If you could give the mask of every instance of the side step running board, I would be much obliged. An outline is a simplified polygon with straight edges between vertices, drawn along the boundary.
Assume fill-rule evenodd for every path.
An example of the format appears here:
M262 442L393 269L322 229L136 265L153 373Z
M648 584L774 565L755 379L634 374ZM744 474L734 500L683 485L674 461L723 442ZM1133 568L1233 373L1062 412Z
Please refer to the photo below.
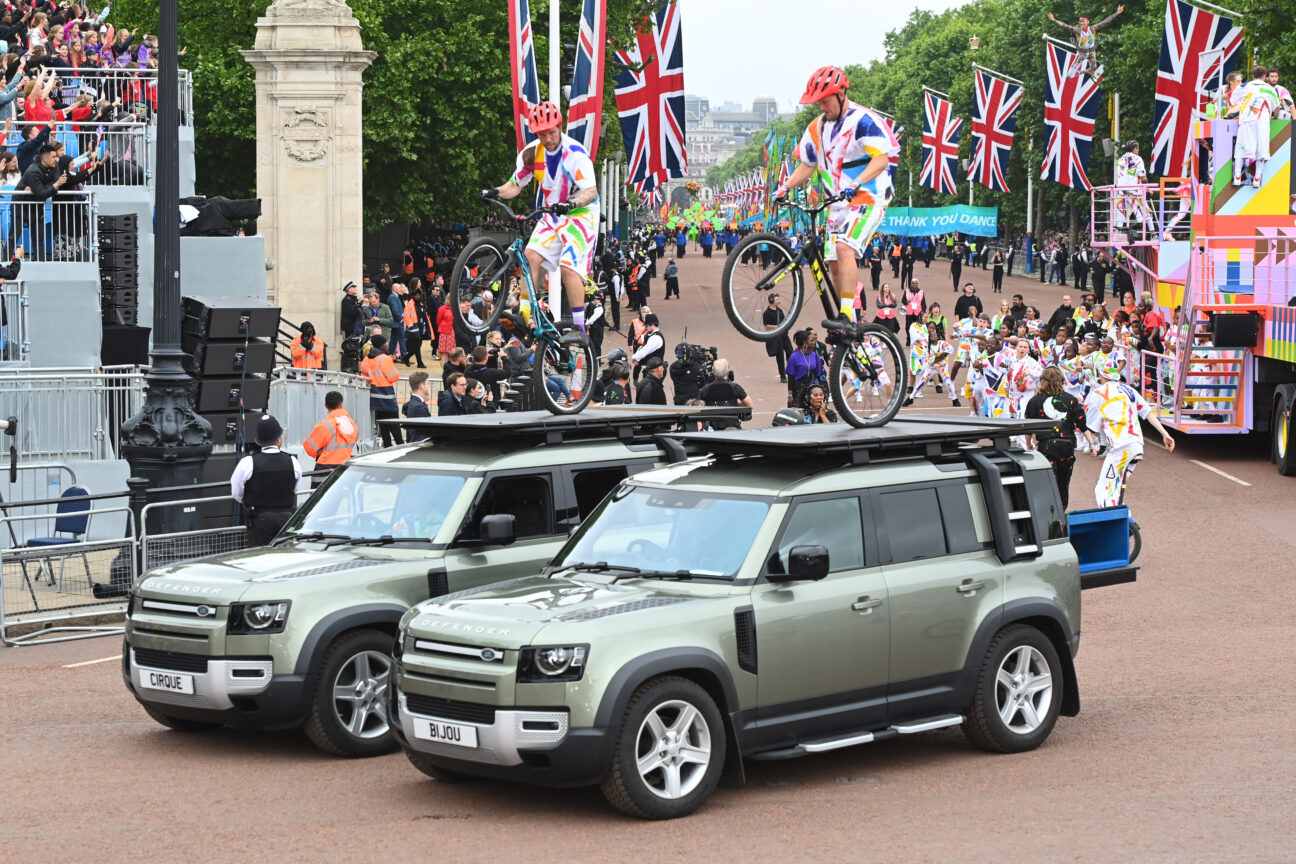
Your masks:
M938 716L924 720L892 725L885 729L872 732L858 732L836 737L809 741L787 748L751 754L748 758L760 761L790 759L814 753L819 753L910 734L914 734L962 724L965 719L962 715L952 714Z

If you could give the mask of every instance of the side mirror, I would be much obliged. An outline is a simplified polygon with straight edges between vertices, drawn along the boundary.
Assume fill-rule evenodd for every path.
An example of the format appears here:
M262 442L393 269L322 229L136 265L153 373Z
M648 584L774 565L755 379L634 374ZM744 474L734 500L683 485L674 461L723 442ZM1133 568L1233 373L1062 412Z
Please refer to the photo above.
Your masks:
M492 514L484 517L481 521L479 529L479 538L482 543L488 545L507 545L513 543L516 538L515 516L511 514Z
M768 580L773 583L801 581L820 581L829 574L829 553L825 546L818 545L795 546L789 552L787 574L769 574Z

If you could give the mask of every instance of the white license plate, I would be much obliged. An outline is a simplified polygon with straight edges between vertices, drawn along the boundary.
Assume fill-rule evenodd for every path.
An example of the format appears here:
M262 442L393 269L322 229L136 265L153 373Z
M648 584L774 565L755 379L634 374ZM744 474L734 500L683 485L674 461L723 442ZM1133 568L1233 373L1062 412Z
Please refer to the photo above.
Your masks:
M429 720L418 718L413 718L414 730L414 737L424 740L469 748L476 748L478 744L477 730L474 726Z
M181 674L172 672L164 672L145 670L140 670L142 686L149 689L192 695L195 693L194 679L192 675Z

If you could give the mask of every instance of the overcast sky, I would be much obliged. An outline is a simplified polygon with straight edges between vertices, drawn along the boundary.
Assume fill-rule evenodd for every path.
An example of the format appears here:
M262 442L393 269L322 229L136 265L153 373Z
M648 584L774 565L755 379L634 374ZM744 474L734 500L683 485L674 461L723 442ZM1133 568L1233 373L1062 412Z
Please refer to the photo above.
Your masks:
M725 101L734 101L749 109L753 99L763 95L774 96L782 113L792 111L810 73L822 65L863 64L882 57L884 33L901 27L915 7L938 11L965 4L964 0L767 0L680 0L684 46L686 92L708 98L713 107Z

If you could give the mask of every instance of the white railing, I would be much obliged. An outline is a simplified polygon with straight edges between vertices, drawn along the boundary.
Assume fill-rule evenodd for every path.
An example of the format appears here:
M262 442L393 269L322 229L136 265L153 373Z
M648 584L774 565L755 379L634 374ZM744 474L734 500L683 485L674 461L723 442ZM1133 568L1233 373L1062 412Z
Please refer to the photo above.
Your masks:
M29 355L29 344L27 312L28 308L27 284L24 280L4 282L0 287L0 363L22 362L27 360Z
M111 103L119 99L121 108L140 119L152 122L156 116L158 71L154 69L82 67L78 69L59 69L59 86L64 104L70 105L81 92L88 92L96 98L104 95ZM181 69L179 73L179 106L182 125L193 126L193 84L190 70Z
M22 245L28 262L98 262L98 244L95 197L92 191L58 192L58 199L45 201L37 199L32 193L0 188L0 241L11 251Z
M20 418L17 446L22 457L44 459L114 459L122 422L135 414L143 404L144 382L138 367L108 367L101 369L0 369L0 416L14 416Z

